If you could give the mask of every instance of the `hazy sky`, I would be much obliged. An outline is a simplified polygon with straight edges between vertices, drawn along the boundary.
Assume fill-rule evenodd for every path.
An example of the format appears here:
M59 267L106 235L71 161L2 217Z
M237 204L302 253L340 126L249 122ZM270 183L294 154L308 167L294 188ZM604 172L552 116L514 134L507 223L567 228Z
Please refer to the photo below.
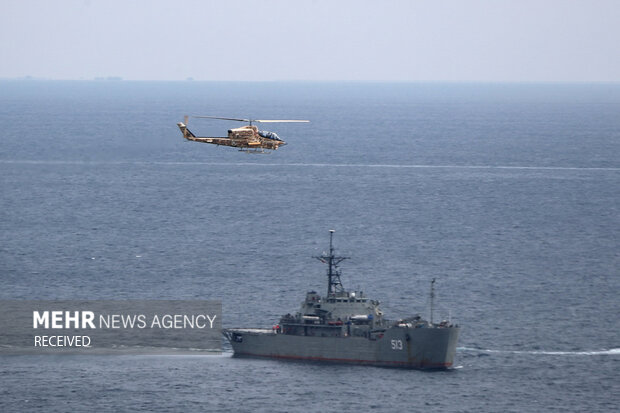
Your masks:
M88 79L111 76L140 80L180 80L191 77L197 80L357 80L384 81L620 81L620 0L426 0L378 0L372 1L350 0L243 0L195 1L84 0L68 1L0 0L0 78L28 76L59 79Z

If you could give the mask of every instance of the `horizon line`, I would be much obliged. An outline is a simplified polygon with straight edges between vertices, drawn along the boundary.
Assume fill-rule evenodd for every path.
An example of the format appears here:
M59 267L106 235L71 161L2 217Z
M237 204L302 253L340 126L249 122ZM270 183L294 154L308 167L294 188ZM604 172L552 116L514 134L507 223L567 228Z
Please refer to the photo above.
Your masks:
M34 82L41 81L75 82L97 82L106 83L129 82L151 82L202 83L341 83L396 84L481 84L620 84L620 80L421 80L383 80L359 79L355 80L347 79L271 79L267 80L211 79L203 79L199 80L191 78L181 79L126 79L119 76L114 76L87 78L50 78L29 76L9 77L0 77L0 81L30 81Z

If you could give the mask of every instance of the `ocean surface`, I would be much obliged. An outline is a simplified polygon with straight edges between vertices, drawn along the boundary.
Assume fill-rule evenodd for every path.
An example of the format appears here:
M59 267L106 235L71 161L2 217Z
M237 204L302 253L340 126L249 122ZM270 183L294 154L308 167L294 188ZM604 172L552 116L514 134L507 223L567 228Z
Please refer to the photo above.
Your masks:
M0 299L214 299L223 301L223 327L271 327L284 313L296 311L307 290L326 290L325 266L312 258L328 248L328 229L334 229L337 252L352 258L342 264L344 286L380 300L389 319L419 313L428 317L430 280L436 278L438 314L463 326L454 368L445 372L428 372L369 367L233 358L228 344L221 356L0 356L0 410L4 412L125 411L280 411L595 412L616 411L620 403L620 84L474 84L129 82L125 81L4 81L0 82ZM185 114L266 119L310 119L310 124L266 124L289 144L270 154L252 155L228 148L183 141L176 125ZM223 136L234 122L190 119L189 128L200 135Z

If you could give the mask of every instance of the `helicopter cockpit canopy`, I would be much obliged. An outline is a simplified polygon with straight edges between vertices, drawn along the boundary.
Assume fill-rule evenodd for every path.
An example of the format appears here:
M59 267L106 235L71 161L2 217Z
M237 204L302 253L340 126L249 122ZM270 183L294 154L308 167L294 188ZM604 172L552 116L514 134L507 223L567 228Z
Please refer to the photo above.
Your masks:
M267 131L263 131L259 130L258 133L260 136L266 138L281 141L281 140L277 134L273 132Z

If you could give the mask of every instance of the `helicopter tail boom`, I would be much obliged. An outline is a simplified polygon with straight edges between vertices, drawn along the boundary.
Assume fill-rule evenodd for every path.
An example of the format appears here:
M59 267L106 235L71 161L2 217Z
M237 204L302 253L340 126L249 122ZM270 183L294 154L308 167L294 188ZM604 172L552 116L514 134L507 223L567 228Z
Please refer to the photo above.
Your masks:
M181 131L183 136L186 140L191 141L227 146L238 146L234 141L229 138L223 137L198 137L191 132L183 122L178 122L177 125Z

